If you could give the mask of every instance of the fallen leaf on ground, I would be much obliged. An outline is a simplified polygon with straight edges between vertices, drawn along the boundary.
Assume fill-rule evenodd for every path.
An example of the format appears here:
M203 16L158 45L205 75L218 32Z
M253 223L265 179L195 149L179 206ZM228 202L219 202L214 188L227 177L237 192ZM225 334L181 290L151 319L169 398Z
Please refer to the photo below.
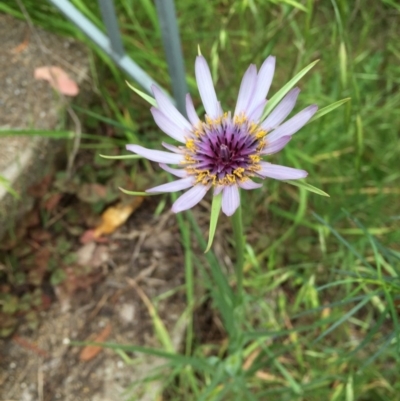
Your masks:
M24 348L35 353L40 356L47 358L49 355L46 351L38 347L35 343L31 342L24 338L19 336L20 335L15 334L12 339L15 343Z
M93 237L97 238L104 234L110 234L114 232L117 228L124 224L131 214L140 206L143 201L143 197L135 197L132 202L128 204L122 203L112 206L106 209L103 213L101 217L102 221L98 227L94 231Z
M67 73L61 68L56 66L43 66L35 69L34 74L34 78L40 80L44 80L48 81L55 90L65 95L70 96L76 96L79 92L79 88L75 81L71 79Z
M29 30L28 33L26 36L26 37L23 42L22 42L14 48L11 51L12 54L18 54L24 51L27 47L29 43Z
M63 194L61 193L55 193L51 195L50 196L44 203L44 207L48 212L52 211L56 208L63 196Z
M94 242L101 243L105 243L109 242L109 239L107 238L99 238L95 237L95 230L93 229L89 229L91 230L87 230L81 235L80 240L80 241L82 244L86 244L89 242L96 241Z
M103 348L99 346L89 345L85 347L84 347L80 354L79 359L84 362L88 361L92 359L100 353ZM109 322L104 328L97 336L91 335L87 341L98 342L102 342L106 340L109 336L111 332L111 325Z
M29 237L35 241L38 242L43 242L51 239L51 235L49 231L46 230L39 227L35 228L34 228L29 231Z

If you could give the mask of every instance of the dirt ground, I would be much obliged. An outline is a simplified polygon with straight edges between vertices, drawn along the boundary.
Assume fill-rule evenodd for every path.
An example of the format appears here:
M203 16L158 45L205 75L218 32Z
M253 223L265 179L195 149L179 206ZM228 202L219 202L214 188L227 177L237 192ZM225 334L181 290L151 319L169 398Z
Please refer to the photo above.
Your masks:
M131 353L132 364L128 366L114 350L106 349L83 353L83 347L68 345L72 341L96 340L128 344L162 347L155 336L146 296L154 302L157 296L171 290L170 295L156 301L159 314L178 348L184 327L174 328L185 306L184 292L180 287L183 282L183 260L176 220L169 210L155 218L153 213L158 203L147 198L123 226L112 234L99 239L81 238L85 230L95 227L102 210L119 199L100 201L106 192L119 193L118 189L96 183L99 177L93 177L90 183L75 182L75 187L97 189L97 199L86 199L92 195L57 188L54 176L49 180L45 178L30 194L35 199L33 208L9 237L0 240L0 401L96 400L101 401L154 399L159 386L153 384L126 391L131 384L155 369L162 361ZM86 53L74 41L56 36L38 29L31 31L27 23L0 14L0 31L5 50L0 56L1 73L5 86L0 96L0 126L30 127L31 121L36 121L36 129L47 129L55 125L59 118L58 107L54 107L54 92L45 81L34 80L33 73L35 67L56 64L68 70L80 82ZM1 168L9 164L9 147L18 145L23 148L32 138L2 138Z
M157 296L171 290L172 294L157 301L157 310L169 332L174 332L173 340L175 347L179 346L184 328L174 327L185 306L184 291L180 287L183 282L183 261L178 229L174 215L168 210L158 217L154 217L154 209L157 203L147 198L124 226L108 238L105 243L89 241L76 250L79 261L86 260L92 270L80 278L81 282L72 285L70 278L53 287L43 280L44 296L50 306L41 310L37 329L32 329L26 321L26 315L20 318L21 324L11 337L0 341L1 358L0 367L0 400L47 401L59 400L72 401L148 400L154 399L158 387L153 382L149 386L125 390L134 382L155 369L162 361L131 353L133 364L127 365L113 350L104 349L95 356L83 356L81 347L68 345L69 341L102 340L118 343L161 347L155 336L149 312L144 300L146 296L154 301Z

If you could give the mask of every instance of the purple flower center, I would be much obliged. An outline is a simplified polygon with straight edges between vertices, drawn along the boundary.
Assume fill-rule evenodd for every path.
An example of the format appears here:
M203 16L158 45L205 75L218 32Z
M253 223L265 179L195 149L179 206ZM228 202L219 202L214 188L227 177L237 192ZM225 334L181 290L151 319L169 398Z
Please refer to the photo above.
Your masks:
M254 176L256 171L260 169L261 151L265 145L264 137L267 133L256 124L250 121L244 116L236 116L232 119L229 112L215 121L208 118L193 130L193 137L187 140L185 150L185 159L186 169L190 175L195 175L197 183L217 185L231 185L244 181L250 177Z

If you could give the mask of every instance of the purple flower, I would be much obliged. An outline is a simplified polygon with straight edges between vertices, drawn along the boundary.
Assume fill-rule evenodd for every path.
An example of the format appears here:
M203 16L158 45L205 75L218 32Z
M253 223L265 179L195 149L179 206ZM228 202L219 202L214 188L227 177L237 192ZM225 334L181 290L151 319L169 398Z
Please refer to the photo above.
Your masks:
M318 109L316 105L309 106L282 124L293 109L300 90L296 88L290 91L265 119L260 120L267 102L266 97L271 84L275 68L275 57L270 56L266 59L258 72L255 65L250 65L243 77L241 84L234 114L223 112L216 95L208 65L203 56L197 56L195 64L195 73L199 91L206 113L204 121L200 120L196 112L190 95L186 95L186 107L188 120L179 112L161 90L154 86L152 88L158 107L150 108L158 128L183 145L178 146L162 143L168 151L150 150L138 145L127 145L127 149L152 161L160 163L160 167L178 177L176 181L146 190L152 193L174 192L189 189L173 203L172 210L176 213L191 208L201 201L209 189L213 188L214 196L222 192L222 211L229 216L235 212L240 203L239 189L251 190L262 186L251 178L273 178L279 180L292 180L307 177L306 171L264 162L263 157L280 151L290 140L293 134L305 125ZM177 165L181 168L171 168L167 164Z

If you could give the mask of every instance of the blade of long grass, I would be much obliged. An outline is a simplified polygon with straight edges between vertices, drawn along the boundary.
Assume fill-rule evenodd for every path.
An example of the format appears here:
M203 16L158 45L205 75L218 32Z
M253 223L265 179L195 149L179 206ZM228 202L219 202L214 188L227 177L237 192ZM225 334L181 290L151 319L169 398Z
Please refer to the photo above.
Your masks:
M216 229L222 202L222 193L219 194L213 197L210 219L209 234L209 236L207 246L204 252L207 253L210 249L212 245Z
M127 81L126 82L126 83L130 89L134 91L136 93L146 101L152 105L152 106L157 107L157 103L156 100L152 97L141 91L132 85Z
M100 157L107 159L123 160L126 159L139 159L143 158L142 156L134 154L130 155L118 155L114 156L108 155L99 154Z
M393 339L398 335L394 332L388 336L386 340L383 344L379 344L378 349L378 351L366 360L361 366L358 372L362 373L366 367L367 367L385 351L390 345Z
M186 355L190 355L192 350L193 340L194 336L193 327L193 309L195 304L194 289L194 277L193 256L192 247L191 249L190 231L187 223L184 219L182 214L177 214L177 218L182 237L182 241L184 250L185 264L185 283L187 303L190 314L186 332L186 350L185 348ZM175 193L175 200L177 197Z
M365 296L363 300L348 312L345 314L336 322L314 340L313 343L314 344L318 342L325 337L343 323L347 320L365 305L369 302L372 297L372 296L376 295L376 292L373 292L366 296Z
M127 278L129 284L134 288L145 305L152 320L153 325L156 336L160 342L167 352L173 353L175 350L171 338L167 329L160 317L156 309L151 301L145 293L133 279Z
M307 124L311 123L312 122L329 113L342 105L352 99L350 97L335 102L323 108L318 110L314 115L308 122Z
M374 270L371 264L367 262L363 256L346 240L330 225L323 220L320 216L313 212L312 211L313 216L322 224L327 227L338 240L344 245L360 260L367 266Z
M152 193L143 192L131 191L127 190L120 187L119 186L119 190L120 190L124 193L128 195L139 196L153 196L158 195L160 194Z
M382 326L384 322L387 317L387 314L389 309L387 306L384 311L380 313L380 314L376 322L372 328L367 334L364 338L362 342L353 350L348 354L344 357L347 359L351 358L355 354L362 349L371 341L373 337L379 330Z
M289 386L290 386L294 393L298 395L302 393L302 389L301 387L289 372L284 366L274 355L269 349L267 346L262 347L265 352L272 360L272 362L280 372L282 375L287 381Z
M124 351L131 352L135 352L154 356L163 358L167 361L174 366L178 366L183 367L187 365L191 366L195 369L199 371L204 371L213 372L214 368L206 362L203 359L191 356L187 356L177 353L173 353L153 348L133 345L125 345L113 343L97 343L75 342L71 342L72 345L76 345L81 346L91 344L89 345L99 346L104 348L115 349L120 349Z
M329 197L330 197L330 195L318 188L317 188L314 186L303 181L297 180L287 180L283 182L285 182L291 185L299 187L311 192L315 193L322 196Z
M20 195L14 190L10 184L9 180L0 175L0 186L1 186L16 199L20 199Z
M135 132L137 131L128 126L120 123L110 118L105 117L100 114L94 112L83 108L76 105L72 105L73 109L85 114L98 120L106 123L117 128L119 128L123 130L129 131L133 133L137 133Z
M225 327L228 332L232 336L236 334L236 328L233 310L234 306L234 295L226 277L221 270L218 261L212 251L210 251L204 255L210 265L210 270L214 281L218 289L211 288L214 300L215 301L224 321ZM206 249L206 243L198 225L194 218L193 214L189 211L187 213L188 219L192 226L201 248Z

